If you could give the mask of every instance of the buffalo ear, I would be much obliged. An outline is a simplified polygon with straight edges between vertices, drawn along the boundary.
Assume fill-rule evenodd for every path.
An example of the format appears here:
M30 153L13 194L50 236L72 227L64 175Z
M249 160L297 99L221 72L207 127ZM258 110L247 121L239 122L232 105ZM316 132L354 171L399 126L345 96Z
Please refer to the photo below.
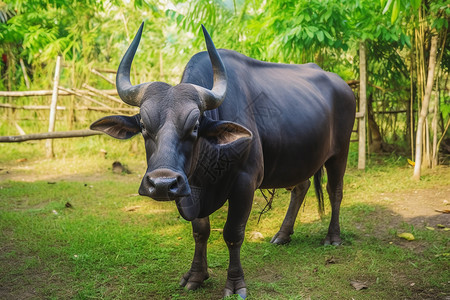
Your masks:
M204 125L200 127L199 134L201 137L205 138L211 142L220 145L228 145L233 143L239 140L242 142L250 142L253 137L251 131L241 125L233 122L223 121L217 121L207 120Z
M104 117L96 121L90 125L90 129L93 130L101 131L117 139L128 139L139 133L140 133L139 115L127 116L116 115L114 116L110 116Z

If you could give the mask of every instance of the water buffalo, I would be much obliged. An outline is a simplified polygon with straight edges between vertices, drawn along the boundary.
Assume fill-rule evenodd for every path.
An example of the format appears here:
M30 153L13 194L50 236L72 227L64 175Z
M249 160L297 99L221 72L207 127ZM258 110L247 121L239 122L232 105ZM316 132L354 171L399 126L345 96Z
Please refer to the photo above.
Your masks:
M138 192L159 201L174 200L181 216L192 223L195 250L191 268L181 279L180 284L190 290L196 289L208 278L207 263L207 242L210 232L209 216L228 200L229 206L223 236L229 251L229 265L224 295L238 294L245 298L247 291L240 259L240 250L256 189L281 188L291 189L291 201L285 218L278 233L272 238L271 243L282 244L289 242L297 214L313 176L317 195L321 194L321 169L325 166L328 178L327 189L331 203L332 217L324 244L340 245L339 213L350 138L355 116L355 101L353 92L338 75L324 71L315 64L293 65L271 63L259 61L230 50L217 50L204 26L203 31L208 51L198 53L192 57L186 66L180 83L174 86L161 82L150 82L132 86L130 80L130 68L144 28L142 24L119 66L116 81L119 95L126 104L140 107L140 113L133 116L107 116L93 123L90 129L102 131L117 139L127 139L141 132L145 141L147 168Z

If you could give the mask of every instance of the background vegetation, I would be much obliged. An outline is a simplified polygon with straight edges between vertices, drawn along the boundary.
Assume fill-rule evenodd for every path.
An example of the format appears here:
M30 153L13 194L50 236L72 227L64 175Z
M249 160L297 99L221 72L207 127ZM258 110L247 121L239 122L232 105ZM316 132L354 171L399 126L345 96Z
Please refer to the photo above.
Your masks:
M402 152L413 158L418 117L424 100L430 56L435 56L437 63L430 102L426 111L429 116L424 123L425 166L437 165L437 142L444 136L449 123L450 102L448 77L450 64L448 29L450 6L446 0L406 0L354 1L326 0L321 1L197 0L187 2L147 0L123 1L119 0L97 1L35 1L11 0L0 3L0 90L26 90L24 70L30 78L30 89L50 89L56 55L62 55L64 63L61 80L62 87L80 88L85 82L97 88L114 88L111 84L88 71L93 68L115 70L123 54L141 22L146 21L145 34L134 64L133 83L160 80L175 84L179 81L183 67L192 55L204 49L200 25L205 23L218 47L233 49L255 58L274 62L297 63L315 62L326 70L337 73L347 80L359 79L359 43L365 42L368 53L368 116L370 152ZM0 128L2 135L17 134L15 120L26 131L45 131L46 111L27 113L2 109L3 122ZM67 115L60 113L57 129L86 128L99 114L74 110ZM49 97L36 98L14 98L15 104L48 104ZM77 108L81 100L75 97L64 97L59 104ZM437 36L437 48L430 52L432 36ZM3 97L0 101L10 103L14 100Z

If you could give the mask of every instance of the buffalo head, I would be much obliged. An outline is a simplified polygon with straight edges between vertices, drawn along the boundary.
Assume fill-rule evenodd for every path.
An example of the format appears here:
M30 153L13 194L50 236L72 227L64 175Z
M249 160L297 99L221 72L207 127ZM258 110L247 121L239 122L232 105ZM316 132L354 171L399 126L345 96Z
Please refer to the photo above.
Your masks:
M227 88L227 73L221 58L205 28L202 27L213 70L213 88L209 89L190 83L181 83L174 86L161 82L149 82L136 85L132 85L130 81L130 68L140 40L143 28L142 24L130 46L126 52L119 66L116 79L116 84L119 96L127 104L140 107L140 113L133 116L109 116L99 119L90 126L91 129L102 131L117 139L127 139L139 133L144 137L146 150L147 164L147 170L142 180L139 190L140 195L147 196L160 201L175 200L178 208L183 217L188 220L198 217L200 209L199 198L193 194L189 181L196 181L197 186L202 184L202 180L192 179L201 156L198 152L208 148L199 147L199 143L207 143L216 147L229 147L235 144L249 144L253 136L249 130L238 124L226 121L214 121L204 116L204 111L218 108L225 99Z

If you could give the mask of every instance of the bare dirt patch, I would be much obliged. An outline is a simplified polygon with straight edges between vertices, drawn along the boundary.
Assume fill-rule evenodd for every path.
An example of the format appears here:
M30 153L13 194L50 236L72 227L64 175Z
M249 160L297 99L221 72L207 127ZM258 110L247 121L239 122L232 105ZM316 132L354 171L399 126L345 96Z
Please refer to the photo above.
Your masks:
M389 210L403 221L415 226L429 226L434 227L438 224L444 225L446 227L450 227L450 214L442 213L450 208L450 185L437 187L437 188L398 192L389 194L381 193L380 198Z

